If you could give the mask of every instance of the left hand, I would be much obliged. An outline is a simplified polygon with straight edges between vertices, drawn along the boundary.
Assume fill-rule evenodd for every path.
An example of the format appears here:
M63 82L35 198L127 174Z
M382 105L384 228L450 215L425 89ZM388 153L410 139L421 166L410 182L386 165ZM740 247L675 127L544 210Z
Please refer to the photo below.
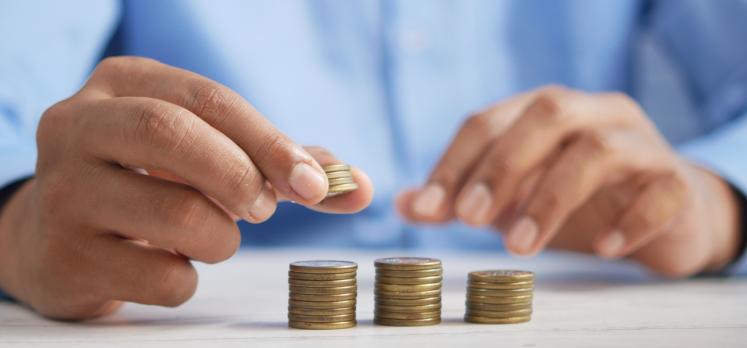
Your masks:
M678 156L636 103L627 96L617 93L590 94L558 87L545 87L507 100L473 116L467 120L432 173L424 188L405 192L398 199L399 210L408 219L418 222L441 223L455 218L473 226L493 226L506 231L505 239L508 250L516 254L534 255L547 246L595 253L600 256L610 258L629 256L657 272L673 277L689 275L702 270L722 267L735 255L738 243L736 203L728 186L718 177L695 167Z

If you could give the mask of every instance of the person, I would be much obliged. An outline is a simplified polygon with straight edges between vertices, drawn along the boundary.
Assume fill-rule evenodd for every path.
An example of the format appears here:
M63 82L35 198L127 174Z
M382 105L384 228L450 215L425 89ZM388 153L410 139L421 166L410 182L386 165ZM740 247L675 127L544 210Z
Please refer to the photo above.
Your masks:
M747 3L740 1L453 1L76 1L4 2L0 7L0 184L3 200L0 222L0 289L48 318L83 319L111 314L126 301L174 307L191 298L198 280L191 262L216 263L230 258L242 244L237 219L246 245L346 246L499 250L503 237L508 252L531 256L547 248L584 252L607 258L628 258L667 278L729 271L737 267L744 248L744 191L747 186L747 165L742 154L747 147ZM325 200L327 182L320 165L351 161L359 190Z

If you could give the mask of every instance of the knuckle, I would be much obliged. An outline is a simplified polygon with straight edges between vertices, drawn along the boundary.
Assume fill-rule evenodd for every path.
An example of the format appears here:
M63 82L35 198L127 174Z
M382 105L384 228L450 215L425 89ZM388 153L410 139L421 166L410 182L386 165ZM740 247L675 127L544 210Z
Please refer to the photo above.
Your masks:
M565 114L565 106L563 102L562 94L555 92L541 92L530 105L527 110L527 117L534 118L539 122L548 122L555 123L563 121Z
M264 186L264 179L254 165L247 158L232 165L223 176L222 182L226 183L226 188L228 188L230 194L228 195L230 208L235 212L240 212L244 209L246 209L254 202Z
M511 156L505 154L501 151L495 151L495 153L491 156L490 161L494 177L497 179L501 179L511 177L513 177L518 171L516 160Z
M585 132L579 135L579 145L583 153L587 156L600 156L609 154L613 151L613 147L611 143L609 138L603 134L596 132L591 131L589 132Z
M463 129L464 131L473 136L484 137L488 137L491 133L491 126L490 115L483 113L478 113L472 115L468 117L464 124Z
M97 66L96 71L105 73L113 71L120 71L128 69L135 66L141 66L145 64L149 65L158 63L157 61L151 58L135 56L113 56L103 59Z
M238 103L239 97L235 94L231 92L228 88L216 83L208 83L200 86L194 91L185 105L191 105L190 109L202 117L209 120L210 123L219 128L220 125L230 112L231 108Z
M554 212L558 210L562 207L564 198L563 194L560 190L556 189L547 189L538 197L540 197L537 202L536 209L537 213L544 214Z
M167 262L159 271L154 285L153 283L154 300L159 304L170 307L175 307L182 304L191 298L196 290L197 284L197 274L195 270L189 262L175 257L172 261Z
M189 231L202 229L212 212L202 195L188 188L184 188L182 193L174 195L171 200L167 200L162 203L166 206L161 207L167 211L167 222L169 226L173 226L177 230L185 230Z
M140 142L169 152L178 150L187 143L194 126L194 120L184 115L174 108L170 107L163 103L150 103L146 105L142 105L133 130L135 139Z
M252 158L258 163L265 163L265 164L273 162L286 162L290 163L292 156L288 150L292 146L289 141L282 134L273 131L266 135L254 152Z

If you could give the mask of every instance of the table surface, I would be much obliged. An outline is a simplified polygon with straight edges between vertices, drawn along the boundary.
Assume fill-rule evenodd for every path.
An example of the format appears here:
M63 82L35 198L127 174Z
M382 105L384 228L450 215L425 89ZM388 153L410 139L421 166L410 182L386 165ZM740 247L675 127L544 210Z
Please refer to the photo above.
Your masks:
M206 346L341 347L361 346L380 347L419 347L427 343L429 348L462 346L467 347L577 347L581 346L644 347L743 347L747 345L747 279L736 278L665 281L649 276L634 264L605 262L591 257L568 254L549 254L531 259L519 259L500 254L429 251L421 256L440 257L444 262L443 324L426 327L386 327L373 325L373 259L404 253L388 251L281 250L244 250L231 260L219 265L198 265L200 285L195 297L185 305L175 309L129 304L113 316L82 323L57 322L43 319L23 307L13 304L0 304L0 346L157 346L202 347ZM286 320L288 263L304 259L343 259L359 262L358 327L342 330L317 331L288 329ZM533 317L530 323L508 325L484 325L463 323L466 278L469 271L492 268L533 270L537 277Z

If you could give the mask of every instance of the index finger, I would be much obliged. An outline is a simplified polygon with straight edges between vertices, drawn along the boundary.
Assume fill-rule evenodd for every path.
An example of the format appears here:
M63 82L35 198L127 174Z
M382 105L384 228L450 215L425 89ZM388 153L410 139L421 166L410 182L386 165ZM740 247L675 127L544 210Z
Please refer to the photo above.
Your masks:
M99 66L87 84L95 90L115 97L132 96L140 96L164 100L185 108L200 117L211 126L227 136L243 149L277 191L294 200L309 205L318 204L327 194L327 180L321 167L302 147L296 144L276 128L245 99L227 87L193 72L166 65L153 60L133 57L119 57L105 60Z

